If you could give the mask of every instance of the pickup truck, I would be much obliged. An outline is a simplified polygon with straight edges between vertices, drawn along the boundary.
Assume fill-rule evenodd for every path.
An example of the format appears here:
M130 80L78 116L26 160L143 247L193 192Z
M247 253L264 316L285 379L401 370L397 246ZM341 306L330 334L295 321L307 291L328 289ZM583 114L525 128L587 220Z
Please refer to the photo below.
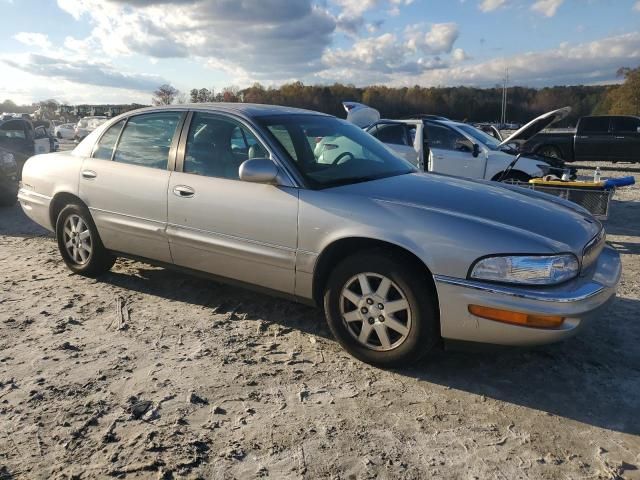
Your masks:
M580 118L575 131L561 132L538 133L527 140L521 147L522 152L535 153L543 156L559 158L568 162L589 161L640 162L640 117L628 116L589 116Z
M516 145L521 134L532 136L541 129L565 117L570 112L569 108L560 109L537 118L519 130L502 142L469 124L442 119L420 117L415 119L401 120L375 120L377 111L365 105L350 102L350 108L345 101L345 108L348 113L347 120L360 126L383 143L398 156L402 157L422 170L479 179L511 181L524 181L549 174L560 176L565 172L564 162L554 158L546 158L535 155L524 155L519 159L516 167L511 169L510 165L518 152L510 145ZM324 156L329 156L330 161L331 150L327 149ZM367 126L361 125L366 121L374 121ZM316 149L325 145L322 141Z

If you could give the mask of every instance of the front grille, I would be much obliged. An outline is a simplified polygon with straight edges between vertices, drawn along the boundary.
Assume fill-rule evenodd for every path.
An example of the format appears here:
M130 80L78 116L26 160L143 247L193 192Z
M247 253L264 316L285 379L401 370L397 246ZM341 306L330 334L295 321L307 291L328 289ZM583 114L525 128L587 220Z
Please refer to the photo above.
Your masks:
M599 233L590 240L587 244L583 250L582 267L583 270L591 266L597 259L605 245L606 236L604 228L602 228Z

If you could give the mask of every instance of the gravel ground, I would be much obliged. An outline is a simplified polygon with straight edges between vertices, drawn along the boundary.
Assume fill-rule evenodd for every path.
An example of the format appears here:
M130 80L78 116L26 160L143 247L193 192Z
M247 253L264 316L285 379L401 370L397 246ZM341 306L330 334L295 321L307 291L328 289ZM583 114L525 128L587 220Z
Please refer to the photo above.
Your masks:
M556 345L528 349L475 352L440 351L409 370L385 371L365 365L348 357L330 337L321 314L314 309L127 260L119 260L112 272L95 281L71 274L63 266L52 237L26 219L18 207L0 211L0 479L99 478L483 478L509 479L569 478L640 479L640 186L618 191L607 227L610 241L623 254L624 272L616 303L577 337Z

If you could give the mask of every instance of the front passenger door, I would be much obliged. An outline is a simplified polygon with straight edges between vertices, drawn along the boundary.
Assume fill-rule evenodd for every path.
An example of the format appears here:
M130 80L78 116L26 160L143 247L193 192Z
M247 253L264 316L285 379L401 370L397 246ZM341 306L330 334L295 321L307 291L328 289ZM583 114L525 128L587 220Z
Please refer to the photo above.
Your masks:
M470 146L471 142L462 135L445 125L428 122L426 124L426 140L429 150L429 171L470 178L484 178L486 159L483 154L474 157Z
M274 185L244 182L239 179L239 165L253 155L264 157L267 151L247 126L232 118L218 114L195 112L188 129L184 131L180 149L185 153L178 156L176 171L172 172L169 184L167 231L174 263L181 266L248 283L292 294L294 289L297 234L298 189Z

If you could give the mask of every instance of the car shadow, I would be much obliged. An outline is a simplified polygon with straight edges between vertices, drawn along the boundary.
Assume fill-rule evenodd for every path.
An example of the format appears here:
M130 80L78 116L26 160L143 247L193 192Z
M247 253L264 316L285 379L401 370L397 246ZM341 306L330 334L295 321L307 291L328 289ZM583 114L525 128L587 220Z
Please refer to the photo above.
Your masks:
M640 222L637 221L640 216L640 201L618 200L611 200L608 220L604 222L605 227L607 234L613 235L634 236L640 236Z
M141 293L159 297L173 301L196 305L211 309L212 313L230 315L250 319L260 319L264 321L299 330L306 333L326 338L332 338L324 317L320 309L247 289L221 283L208 279L189 275L173 270L156 267L125 259L119 259L113 270L99 277L98 281Z
M20 206L17 204L10 207L0 207L0 235L11 237L21 237L25 238L29 237L48 236L54 235L44 228L40 226L27 217Z

